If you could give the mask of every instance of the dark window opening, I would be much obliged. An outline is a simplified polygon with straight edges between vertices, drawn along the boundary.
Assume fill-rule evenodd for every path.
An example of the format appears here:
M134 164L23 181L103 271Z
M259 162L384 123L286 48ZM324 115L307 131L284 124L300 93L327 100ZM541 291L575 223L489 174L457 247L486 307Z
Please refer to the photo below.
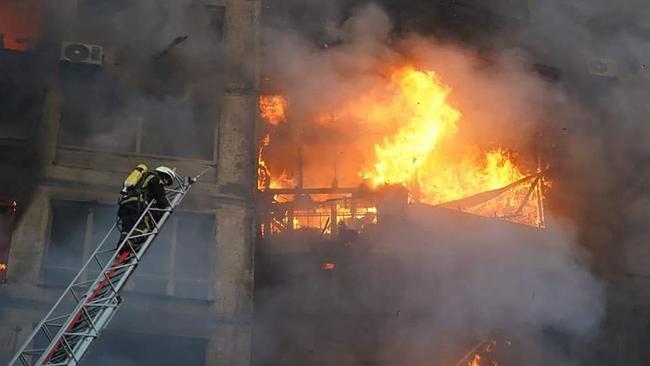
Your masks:
M114 151L135 151L136 147L138 117L128 114L114 82L103 77L95 80L77 81L68 81L63 89L64 95L61 119L61 134L60 141L63 145L81 147L92 149Z
M193 101L164 97L145 96L129 93L124 86L107 78L93 80L68 82L64 90L64 100L61 119L61 144L65 146L80 147L95 150L137 153L162 156L170 156L211 160L213 156L214 132L219 113L217 108L206 106Z
M8 262L11 245L12 234L14 226L15 215L17 203L13 200L7 199L0 199L0 283L6 282L6 276L9 264Z
M41 276L44 284L66 286L72 279L112 225L115 219L115 207L94 202L85 202L54 200L52 204L52 218L49 242ZM115 234L110 240L117 242L119 236Z
M37 71L36 58L32 52L17 52L0 50L0 141L17 142L24 141L30 138L34 131L34 127L41 116L45 97L45 88L43 84L41 72Z
M143 334L121 331L107 331L102 334L102 340L91 348L85 361L88 365L109 366L115 365L130 366L174 366L183 365L204 366L208 341L204 339L177 336L153 334Z
M206 5L207 10L210 18L210 26L219 40L223 39L224 32L225 12L225 7L213 5Z
M103 72L94 79L78 80L64 79L64 98L61 120L61 145L94 150L177 157L205 160L213 160L216 125L219 117L219 108L214 106L219 99L217 86L223 57L221 53L225 8L216 6L196 6L171 0L158 1L155 5L143 7L135 2L120 0L81 0L79 5L73 32L82 36L85 42L104 46L108 59Z

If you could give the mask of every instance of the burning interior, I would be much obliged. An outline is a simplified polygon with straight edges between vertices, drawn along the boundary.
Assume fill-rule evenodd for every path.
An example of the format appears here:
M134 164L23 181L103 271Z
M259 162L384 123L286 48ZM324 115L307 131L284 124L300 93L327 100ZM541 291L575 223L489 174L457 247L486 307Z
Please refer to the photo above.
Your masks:
M257 210L260 236L256 248L256 333L263 340L253 347L261 366L270 360L279 364L367 365L418 364L469 365L520 364L528 346L519 341L510 347L511 330L498 319L485 320L495 327L476 336L481 324L462 324L436 319L449 303L471 299L472 304L455 305L454 317L470 319L478 314L471 309L480 290L467 294L464 289L478 283L492 274L490 252L507 258L500 236L512 236L526 244L516 251L547 245L544 198L551 183L544 160L545 144L537 139L543 126L537 113L512 113L518 101L490 110L478 107L495 88L489 84L474 93L471 86L492 81L466 81L492 62L454 50L449 53L465 61L469 75L442 67L402 55L360 66L353 62L337 72L350 73L328 85L325 77L314 83L271 87L259 97ZM319 57L333 57L324 64L338 62L334 47L313 52ZM505 126L526 125L526 131L498 131ZM446 273L450 261L468 273ZM373 76L355 74L356 66ZM505 285L504 292L517 291L515 286ZM430 324L430 328L419 330L420 324ZM313 92L313 100L301 93ZM503 334L492 333L494 329L504 329ZM489 353L498 342L497 353Z
M337 235L346 230L358 231L377 220L377 208L386 190L404 189L403 202L424 204L544 228L544 192L548 183L544 178L544 168L538 152L529 147L523 153L492 141L470 141L472 124L463 122L463 112L449 100L454 91L435 70L420 69L412 65L393 66L385 71L383 85L372 85L360 94L339 105L323 105L308 116L309 122L295 120L290 99L280 94L260 96L259 108L263 129L258 154L258 188L260 192L261 234L267 236L287 230L302 229L316 230L323 235Z

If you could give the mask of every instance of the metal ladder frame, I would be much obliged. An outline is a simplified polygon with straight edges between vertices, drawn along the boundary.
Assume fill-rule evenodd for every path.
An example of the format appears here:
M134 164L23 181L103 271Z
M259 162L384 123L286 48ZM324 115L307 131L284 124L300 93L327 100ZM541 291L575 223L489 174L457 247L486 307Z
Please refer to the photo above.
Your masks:
M149 203L127 235L122 239L117 247L110 248L113 243L108 243L108 239L116 228L115 223L48 313L33 331L7 366L77 366L94 340L99 337L121 305L120 293L129 278L175 208L180 204L192 185L203 173L194 178L176 178L176 187L164 189L171 206L165 209L153 208L153 202ZM135 230L146 217L154 224L150 232L136 235ZM35 340L39 335L44 336L49 344L43 348L33 348ZM96 279L88 281L84 279L89 277ZM157 220L155 214L161 215Z

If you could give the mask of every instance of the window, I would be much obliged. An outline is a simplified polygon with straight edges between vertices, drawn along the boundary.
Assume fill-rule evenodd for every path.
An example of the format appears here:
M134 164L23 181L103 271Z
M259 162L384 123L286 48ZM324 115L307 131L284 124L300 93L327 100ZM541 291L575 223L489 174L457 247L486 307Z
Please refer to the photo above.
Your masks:
M48 247L41 274L43 283L50 285L67 285L75 275L114 222L116 210L113 206L100 204L95 202L85 202L54 200L52 204L52 221ZM116 232L108 241L118 242L119 237Z
M63 146L81 147L96 150L124 152L213 160L214 132L219 113L217 108L204 105L190 100L165 97L145 96L128 93L125 87L112 81L101 79L84 81L68 81L65 86L61 120L61 142Z
M206 5L206 10L208 11L210 26L219 40L223 39L224 30L225 12L225 7L213 5Z
M13 200L8 200L0 199L0 283L4 283L6 280L6 275L8 268L8 261L11 244L11 240L13 228L16 206L16 202Z
M35 71L35 58L31 53L13 52L8 53L0 50L0 96L0 140L17 141L24 141L31 137L36 123L41 115L45 94L45 88L39 79L40 75Z
M177 336L154 334L144 334L121 331L108 331L102 333L101 340L91 347L85 361L89 365L151 366L176 366L181 365L204 366L208 341L204 339Z
M129 67L108 67L94 79L65 78L64 97L61 120L61 143L65 146L98 150L208 160L213 160L215 132L220 110L214 106L218 100L215 77L221 69L223 57L221 47L225 9L217 6L195 6L191 3L172 0L161 0L145 6L132 1L118 0L81 0L77 14L76 32L111 51L113 61ZM189 42L175 45L175 38L189 34ZM130 70L132 74L123 74L116 77L109 76L111 72L120 73Z
M173 99L168 99L148 102L143 105L144 118L139 119L143 122L139 126L141 131L137 145L141 153L166 156L177 156L201 159L212 160L215 122L218 117L218 113L214 108Z
M176 212L172 217L156 240L155 244L147 254L133 281L133 289L138 292L154 294L162 294L187 298L210 299L210 284L209 280L212 276L213 260L213 244L215 236L214 216L203 214L180 212Z
M170 218L127 285L126 289L141 293L197 299L210 299L210 293L213 263L213 244L215 236L214 215L182 212L177 211ZM90 255L114 222L117 207L93 202L84 202L53 200L52 205L52 223L48 248L42 271L42 280L44 284L57 285L67 285ZM119 237L116 232L108 241L118 243Z
M66 82L62 92L64 97L61 115L61 144L68 146L81 147L100 150L114 151L135 152L137 145L136 141L137 137L139 120L137 116L128 113L128 109L125 105L124 98L119 95L115 85L109 80L100 78L101 79L84 81L78 80Z

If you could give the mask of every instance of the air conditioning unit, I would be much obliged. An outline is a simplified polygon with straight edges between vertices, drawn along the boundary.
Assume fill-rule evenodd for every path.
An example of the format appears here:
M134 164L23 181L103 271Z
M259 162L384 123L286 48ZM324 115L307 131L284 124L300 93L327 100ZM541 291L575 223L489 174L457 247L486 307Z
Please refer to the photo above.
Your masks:
M615 78L619 76L619 69L617 61L611 59L601 58L595 58L588 60L587 66L589 74L605 77L610 77Z
M104 59L104 51L101 46L72 42L64 42L61 47L60 60L64 63L88 65L101 67Z

